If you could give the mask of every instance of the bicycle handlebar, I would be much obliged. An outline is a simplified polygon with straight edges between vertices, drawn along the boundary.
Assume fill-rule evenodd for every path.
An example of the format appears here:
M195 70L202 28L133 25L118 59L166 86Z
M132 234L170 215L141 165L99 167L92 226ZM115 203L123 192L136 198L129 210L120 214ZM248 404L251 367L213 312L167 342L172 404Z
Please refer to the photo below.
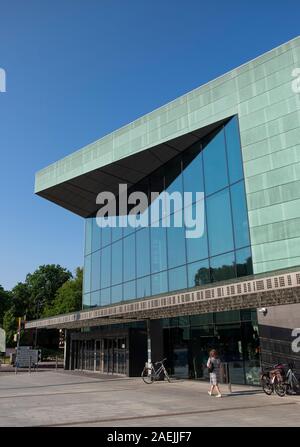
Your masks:
M165 358L160 361L158 361L154 363L155 365L164 363L167 359L168 358Z

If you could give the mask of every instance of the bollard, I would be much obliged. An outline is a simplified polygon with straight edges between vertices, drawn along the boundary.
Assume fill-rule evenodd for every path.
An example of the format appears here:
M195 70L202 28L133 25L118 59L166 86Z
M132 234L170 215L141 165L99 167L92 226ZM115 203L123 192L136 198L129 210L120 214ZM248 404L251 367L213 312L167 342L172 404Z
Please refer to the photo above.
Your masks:
M31 373L31 356L29 356L29 370L28 371L30 375Z
M229 368L229 364L227 361L226 366L226 370L227 368L226 375L227 375L228 387L229 393L233 392L232 391L230 377Z
M56 355L56 361L55 368L57 371L58 365L58 358Z

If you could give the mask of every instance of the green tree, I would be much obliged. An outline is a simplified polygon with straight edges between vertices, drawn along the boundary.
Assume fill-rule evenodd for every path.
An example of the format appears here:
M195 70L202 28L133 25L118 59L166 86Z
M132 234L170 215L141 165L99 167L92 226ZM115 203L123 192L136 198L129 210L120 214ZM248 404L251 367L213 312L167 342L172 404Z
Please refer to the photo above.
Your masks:
M76 311L81 309L82 303L82 292L83 270L82 268L77 268L75 277L70 279L63 284L57 291L54 301L44 308L43 316L51 316Z
M14 308L11 308L5 312L3 319L3 327L6 332L6 340L7 346L12 346L14 343L13 339L14 335L17 331L17 328L18 324L17 319L14 313Z
M50 308L55 298L56 293L61 286L72 277L71 272L59 265L49 264L51 265L41 265L34 273L26 275L26 282L30 296L30 305L27 310L28 314L26 319L39 318L42 316L45 309L49 307Z
M4 290L4 289L0 284L0 326L3 326L3 320L5 312L9 309L11 302L11 296L10 292Z

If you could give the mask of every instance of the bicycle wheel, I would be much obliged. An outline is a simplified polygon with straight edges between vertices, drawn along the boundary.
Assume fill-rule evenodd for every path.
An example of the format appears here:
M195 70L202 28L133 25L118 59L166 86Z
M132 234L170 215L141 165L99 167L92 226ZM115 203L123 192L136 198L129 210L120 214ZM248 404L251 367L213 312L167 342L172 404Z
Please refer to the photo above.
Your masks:
M141 376L144 382L144 383L149 384L153 383L153 382L155 379L153 372L153 370L146 367L145 366L142 372Z
M273 386L270 379L268 375L264 374L261 378L261 384L262 388L265 393L265 394L270 395L273 393Z
M274 387L276 394L280 397L284 397L286 395L287 391L287 384L285 383L281 380L275 379L274 386Z
M165 368L164 370L164 379L167 379L168 382L171 383L171 380Z

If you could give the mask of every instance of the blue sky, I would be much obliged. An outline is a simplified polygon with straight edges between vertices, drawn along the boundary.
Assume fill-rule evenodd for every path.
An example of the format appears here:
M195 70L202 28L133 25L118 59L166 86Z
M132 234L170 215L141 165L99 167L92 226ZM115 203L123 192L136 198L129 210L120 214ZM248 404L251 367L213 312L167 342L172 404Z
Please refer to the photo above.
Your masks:
M298 35L300 15L300 4L292 0L281 2L255 0L249 1L151 0L0 0L0 66L7 71L7 92L0 95L0 284L9 289L40 265L47 263L58 263L72 270L83 263L83 219L33 194L34 173L45 166L198 86Z

